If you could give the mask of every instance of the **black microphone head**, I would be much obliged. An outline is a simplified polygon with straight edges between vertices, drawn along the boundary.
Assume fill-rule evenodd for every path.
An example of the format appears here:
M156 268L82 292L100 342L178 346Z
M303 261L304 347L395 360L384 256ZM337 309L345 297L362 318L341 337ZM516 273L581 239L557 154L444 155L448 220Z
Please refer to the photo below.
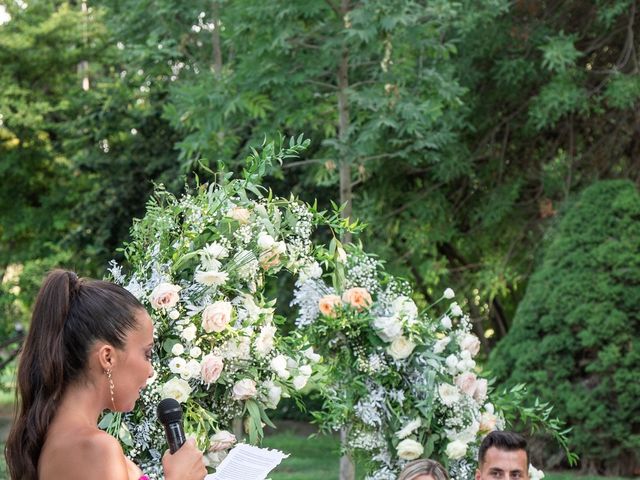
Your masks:
M158 404L157 409L157 416L159 420L162 424L167 425L173 423L180 422L182 418L182 408L179 402L172 398L165 398Z

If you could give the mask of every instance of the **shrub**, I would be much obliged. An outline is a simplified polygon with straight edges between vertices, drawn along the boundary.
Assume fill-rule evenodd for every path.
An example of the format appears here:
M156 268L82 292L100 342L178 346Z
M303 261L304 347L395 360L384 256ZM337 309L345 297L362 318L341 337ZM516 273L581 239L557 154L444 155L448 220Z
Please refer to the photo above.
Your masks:
M609 180L598 182L587 188L569 205L551 233L539 266L531 277L524 297L517 310L511 331L492 353L489 364L499 380L507 384L526 382L532 392L553 403L557 414L572 426L572 446L581 456L583 470L609 474L632 474L640 462L640 337L640 195L635 185L628 181Z

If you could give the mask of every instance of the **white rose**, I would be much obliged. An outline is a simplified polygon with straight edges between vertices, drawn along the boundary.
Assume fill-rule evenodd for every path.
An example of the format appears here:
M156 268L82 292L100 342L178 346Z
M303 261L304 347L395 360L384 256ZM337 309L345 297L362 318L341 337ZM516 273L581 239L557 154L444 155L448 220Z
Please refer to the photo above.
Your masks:
M455 317L459 317L463 315L463 312L460 306L455 302L453 302L450 307L451 313L451 315Z
M277 328L272 325L268 325L263 327L259 335L256 339L254 344L256 353L259 357L263 357L269 353L273 349L274 343L274 338Z
M395 314L407 318L408 322L411 323L416 319L418 314L418 310L416 305L414 301L410 298L405 296L400 296L393 301L392 308Z
M215 242L211 244L207 244L202 250L202 253L208 257L213 259L217 259L226 258L228 255L228 250L219 243Z
M528 472L530 480L540 480L545 477L545 475L543 471L536 468L532 465L530 463L529 467Z
M271 381L263 383L263 387L266 391L266 395L263 395L263 400L268 408L275 409L280 401L282 394L282 388Z
M183 354L184 352L184 347L182 344L178 343L177 343L175 344L174 344L171 350L171 353L175 356L179 356Z
M196 326L192 324L190 324L182 330L181 335L182 338L188 342L190 342L194 340L196 336L197 330Z
M446 406L450 407L459 401L460 397L457 387L449 384L443 383L438 386L438 393L442 403Z
M459 389L464 393L469 396L473 396L476 389L476 375L470 372L465 372L455 378L455 382Z
M170 320L171 319L175 321L180 317L180 314L178 310L172 309L169 313Z
M177 374L182 374L186 366L186 360L180 357L174 357L169 363L169 368L172 373Z
M454 298L455 294L453 290L450 288L446 288L443 294L443 295L445 299L450 299Z
M200 367L200 374L202 379L204 383L209 384L217 381L221 374L224 367L224 363L223 358L212 354L207 354L202 360Z
M312 362L315 363L319 362L321 360L321 356L318 354L314 352L313 347L310 347L303 351L303 355Z
M163 309L167 310L174 307L180 299L178 293L181 289L181 287L168 283L161 283L155 287L151 293L149 298L152 306L155 310Z
M279 355L275 357L270 361L270 368L281 378L286 380L290 377L290 373L287 369L287 358L283 355Z
M188 382L180 378L174 377L164 384L162 388L161 394L163 398L173 398L181 403L187 401L192 390Z
M416 346L416 344L412 342L403 336L398 336L387 348L387 352L396 360L401 360L407 358L413 351Z
M453 460L461 459L466 455L467 451L467 445L459 440L454 440L447 445L445 454L446 453L447 457Z
M435 342L437 343L434 344L433 352L437 354L442 353L450 342L450 337L445 337Z
M393 316L391 317L377 317L373 322L373 326L376 330L379 337L383 340L387 342L391 342L402 334L402 325L400 321L397 317Z
M231 320L232 311L232 307L231 303L224 301L218 301L206 307L202 314L202 324L203 328L207 333L216 332L218 333L224 330Z
M217 286L224 285L228 279L228 274L225 272L213 270L209 270L207 271L200 271L196 272L195 277L195 281L201 284L209 286Z
M479 353L480 347L480 341L476 335L470 334L466 334L460 343L460 347L464 350L468 351L470 353L471 357L475 357Z
M421 421L420 417L410 421L394 434L398 439L403 439L412 434L414 430L415 430L421 426Z
M232 396L234 400L245 400L251 398L255 396L257 391L255 381L251 379L242 379L235 383L232 390Z
M189 354L192 358L199 358L202 353L201 349L197 346L195 346L190 349Z
M209 451L215 452L227 450L233 446L237 442L235 435L225 430L219 430L211 437Z
M304 375L298 375L293 378L293 385L296 390L300 390L305 387L308 381L309 377Z
M187 380L198 377L200 374L201 367L200 366L200 362L194 359L190 359L186 364L183 370L180 374L183 379Z
M274 238L270 235L264 232L259 234L257 242L260 249L263 250L267 250L274 246L275 242Z
M447 330L451 329L452 327L452 322L451 318L447 315L444 315L441 320L440 322L442 327Z
M312 372L312 368L308 365L303 365L299 367L299 370L300 374L307 376L311 376Z
M406 460L412 460L416 459L421 456L424 451L423 446L418 442L414 440L410 439L405 439L398 443L396 448L399 458Z

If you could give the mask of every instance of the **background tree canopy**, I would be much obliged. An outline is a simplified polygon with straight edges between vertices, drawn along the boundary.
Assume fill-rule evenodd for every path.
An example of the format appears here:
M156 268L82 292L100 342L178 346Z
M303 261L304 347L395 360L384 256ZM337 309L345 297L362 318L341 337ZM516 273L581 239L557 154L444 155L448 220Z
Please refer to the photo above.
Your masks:
M464 294L486 354L508 332L546 231L572 194L600 179L623 178L638 183L640 168L640 84L637 29L639 16L637 0L514 0L367 0L312 0L259 2L254 0L74 0L0 0L0 65L0 272L4 277L1 321L8 332L15 320L24 320L41 274L53 265L66 265L99 277L126 237L133 217L140 216L155 181L176 193L196 175L205 180L221 168L236 170L251 147L280 132L288 136L303 133L313 142L305 157L273 170L268 185L280 194L296 193L327 208L331 199L346 206L343 212L370 225L362 237L368 248L387 260L390 272L407 277L416 287L417 301L425 305L447 285ZM24 270L15 278L15 264Z

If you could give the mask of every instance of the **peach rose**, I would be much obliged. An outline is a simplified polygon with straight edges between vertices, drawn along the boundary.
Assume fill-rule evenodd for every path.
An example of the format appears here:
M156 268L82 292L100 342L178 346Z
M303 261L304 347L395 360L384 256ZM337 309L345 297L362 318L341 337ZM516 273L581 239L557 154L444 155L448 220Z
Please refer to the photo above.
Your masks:
M205 383L210 384L217 381L221 374L224 367L224 363L222 357L217 356L212 354L208 354L202 359L201 366L201 375L202 379Z
M247 224L249 221L251 213L248 209L242 207L234 206L227 214L227 216L237 221L241 224Z
M203 328L207 333L216 332L218 333L223 331L229 323L231 321L232 307L231 303L224 301L218 301L206 307L202 314L202 324Z
M324 315L328 317L335 318L336 314L335 307L339 307L343 304L339 296L331 294L328 295L326 295L319 300L318 305L320 312Z
M485 412L481 415L479 431L488 433L496 429L496 425L497 419L495 415L489 412Z
M369 307L372 303L372 299L368 291L364 288L359 287L355 287L349 289L344 292L342 296L342 300L346 303L359 310Z
M180 299L178 293L181 289L181 287L168 283L161 283L155 287L151 293L150 300L152 307L157 310L162 309L167 310L174 307Z

